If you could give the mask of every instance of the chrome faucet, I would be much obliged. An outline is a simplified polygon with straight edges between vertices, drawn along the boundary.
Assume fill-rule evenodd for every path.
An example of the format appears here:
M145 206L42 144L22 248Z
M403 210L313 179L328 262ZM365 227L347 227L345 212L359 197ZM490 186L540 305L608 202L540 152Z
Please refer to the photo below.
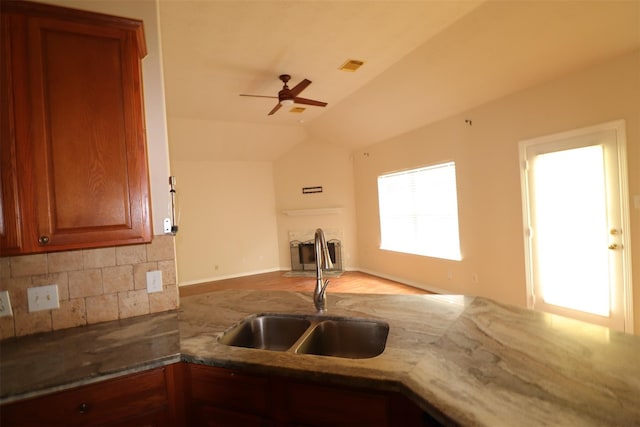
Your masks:
M329 280L323 281L323 269L329 269L333 267L324 233L322 229L318 228L315 233L314 247L316 266L316 275L317 279L313 297L316 310L323 311L326 309L326 289L329 283Z

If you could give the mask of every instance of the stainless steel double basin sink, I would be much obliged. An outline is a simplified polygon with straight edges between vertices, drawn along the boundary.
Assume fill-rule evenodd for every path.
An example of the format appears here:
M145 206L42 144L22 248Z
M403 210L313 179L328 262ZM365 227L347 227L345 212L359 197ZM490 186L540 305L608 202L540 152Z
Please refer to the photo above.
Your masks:
M372 358L381 354L385 349L389 328L389 324L383 321L368 319L285 314L256 314L246 318L226 331L219 339L219 343L231 346L296 353L356 359Z

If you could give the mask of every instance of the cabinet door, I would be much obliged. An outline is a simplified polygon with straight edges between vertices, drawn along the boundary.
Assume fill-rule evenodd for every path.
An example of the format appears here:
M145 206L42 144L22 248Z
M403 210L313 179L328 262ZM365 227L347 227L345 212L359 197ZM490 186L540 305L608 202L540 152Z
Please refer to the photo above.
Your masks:
M390 418L391 414L389 398L386 394L319 384L295 382L289 382L286 387L285 401L286 405L286 411L290 420L289 425L293 426L302 425L306 426L345 427L363 426L372 427L385 427L390 425Z
M168 410L161 409L144 414L133 416L129 418L105 424L99 424L99 427L176 427L170 422Z
M38 233L39 242L48 250L56 247L68 249L96 245L146 242L151 238L146 146L143 125L140 68L135 33L108 26L90 25L43 17L29 18L27 34L29 81L32 99L34 171Z
M260 416L242 412L225 410L213 405L199 404L195 404L192 409L191 419L192 425L196 425L200 427L263 427L269 425L267 420Z
M242 425L250 427L266 425L268 412L270 408L269 391L269 379L263 376L246 374L235 370L196 365L189 365L189 385L190 407L189 411L190 425L199 425L213 427L221 427Z

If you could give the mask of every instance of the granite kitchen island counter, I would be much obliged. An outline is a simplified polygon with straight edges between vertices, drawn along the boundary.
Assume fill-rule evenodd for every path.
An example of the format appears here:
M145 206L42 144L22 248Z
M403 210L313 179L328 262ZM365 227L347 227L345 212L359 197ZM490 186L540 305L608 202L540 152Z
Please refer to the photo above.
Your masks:
M314 314L312 294L293 292L233 291L216 292L182 299L180 329L182 359L191 362L322 380L341 384L402 391L426 410L446 415L453 424L494 426L501 425L536 426L640 426L640 337L616 332L597 326L552 315L500 304L484 298L437 295L373 295L328 293L327 315L379 319L387 321L390 327L386 348L381 355L368 359L350 359L231 347L217 343L218 334L249 315L259 313L283 313Z
M597 425L640 426L640 337L614 332L604 328L555 316L499 304L483 298L437 295L373 295L328 293L327 315L379 319L390 323L386 349L381 355L367 359L348 359L226 346L216 342L223 332L247 316L258 313L282 313L315 315L311 293L274 291L226 290L182 298L179 313L170 312L117 322L4 341L0 345L0 385L2 403L180 361L349 385L402 392L432 414L444 414L452 424L469 425L593 426Z

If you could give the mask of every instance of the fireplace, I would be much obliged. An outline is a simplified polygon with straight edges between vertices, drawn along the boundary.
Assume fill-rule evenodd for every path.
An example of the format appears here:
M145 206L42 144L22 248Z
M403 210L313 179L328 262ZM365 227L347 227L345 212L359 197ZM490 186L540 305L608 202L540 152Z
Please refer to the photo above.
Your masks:
M291 267L292 271L315 271L316 267L314 241L312 240L303 242L295 240L290 242L291 260ZM343 272L342 261L342 257L341 244L340 240L333 239L327 241L327 245L330 257L334 267L326 271L330 271Z
M315 262L314 239L315 233L315 229L309 229L305 230L289 230L289 239L291 258L291 272L295 275L314 275L316 267ZM340 229L328 228L323 228L327 243L328 250L334 267L325 271L332 273L337 277L343 272L342 247L342 233Z

